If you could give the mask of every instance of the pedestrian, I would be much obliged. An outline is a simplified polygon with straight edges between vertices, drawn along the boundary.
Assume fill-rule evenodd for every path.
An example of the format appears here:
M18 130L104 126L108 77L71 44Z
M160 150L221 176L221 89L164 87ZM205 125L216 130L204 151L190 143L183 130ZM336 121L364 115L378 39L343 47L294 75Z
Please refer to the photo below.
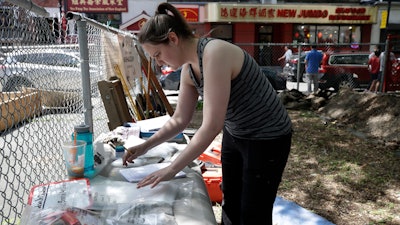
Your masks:
M377 83L379 84L378 81L378 75L380 72L380 60L379 55L380 57L380 52L376 50L375 50L374 54L369 58L368 63L368 68L370 75L371 78L368 90L371 91L375 92L376 91Z
M284 46L285 53L279 58L278 57L278 61L280 61L284 59L285 61L285 66L287 62L288 63L289 63L292 56L292 50L288 47L290 46Z
M195 36L181 13L171 4L164 2L159 5L154 16L149 19L141 29L138 35L138 41L149 56L153 57L159 65L168 65L175 69L182 66L180 88L177 105L174 113L168 121L152 136L143 143L128 149L123 158L123 164L126 165L139 156L146 153L150 149L174 137L188 125L196 108L199 96L203 97L203 116L201 125L185 148L170 165L147 176L137 184L138 189L151 184L152 188L162 181L167 181L171 179L194 160L199 157L221 131L223 135L221 152L223 201L222 208L222 223L226 225L231 224L259 224L272 225L272 211L277 192L291 147L292 125L289 115L273 88L257 63L246 51L235 45L223 40Z
M313 83L313 92L316 93L319 87L319 67L321 63L323 56L322 52L317 51L316 46L314 43L311 47L311 51L307 53L306 58L305 56L306 75L308 78L308 87L307 89L308 93L311 93L311 87Z
M379 46L377 45L375 45L372 52L370 53L369 58L369 59L374 56L376 51L379 51L380 52Z
M389 62L387 65L385 58L385 51L382 51L379 56L380 62L380 66L378 76L374 84L371 84L371 88L369 90L376 93L377 92L379 91L381 83L383 80L384 71L388 65L392 65L393 62L395 62L396 58L393 52L391 51L390 50L388 54L389 56Z

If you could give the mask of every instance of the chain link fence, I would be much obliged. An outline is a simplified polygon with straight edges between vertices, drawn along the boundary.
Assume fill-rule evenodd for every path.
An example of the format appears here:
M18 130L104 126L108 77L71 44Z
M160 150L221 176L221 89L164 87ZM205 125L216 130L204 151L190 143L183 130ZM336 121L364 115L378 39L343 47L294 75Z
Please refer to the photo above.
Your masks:
M344 86L359 90L363 90L368 89L371 81L368 65L369 56L377 47L383 56L387 51L391 52L392 58L387 60L383 63L383 70L385 74L385 81L381 82L386 89L381 87L381 91L386 92L396 92L400 90L399 71L398 65L399 63L398 55L400 51L397 37L392 36L387 43L362 43L344 44L322 43L315 44L317 48L323 55L323 59L319 70L320 78L320 88L337 91ZM283 75L288 81L297 82L307 82L305 59L306 55L311 49L311 44L302 43L298 44L289 43L285 44L279 43L240 43L239 46L251 53L257 62L263 67L265 71L274 75ZM289 60L285 60L285 46L289 48L292 54ZM385 46L393 46L388 49Z
M63 140L70 139L74 126L83 123L90 125L95 139L102 133L110 131L109 120L98 86L98 81L107 80L124 73L127 82L124 86L133 98L127 98L130 108L137 103L149 85L144 76L149 76L153 64L149 61L143 69L143 60L147 59L141 55L132 35L106 26L76 14L70 14L67 22L47 17L13 4L0 1L0 38L1 42L0 57L0 133L0 214L1 224L18 224L29 195L29 191L33 186L67 178L61 147ZM237 44L247 51L258 61L261 66L270 68L277 73L282 73L284 67L288 63L296 77L301 78L304 72L303 61L304 53L310 49L310 45L249 43L250 44ZM369 53L372 48L371 44L361 44L353 46L318 45L318 49L324 52L346 50ZM147 104L141 102L142 111L129 110L129 114L135 120L145 119L143 112L149 109ZM292 59L288 62L279 59L284 53L284 45L289 45L293 52ZM385 44L375 44L384 49ZM161 113L171 113L167 108ZM122 60L121 64L113 60ZM116 64L123 65L116 69ZM147 69L147 73L141 73Z
M0 181L0 216L1 224L18 224L24 207L28 200L29 192L33 186L59 180L68 179L61 149L61 144L65 139L70 139L75 126L82 123L90 124L95 138L103 132L109 132L107 115L97 85L98 81L107 79L116 74L107 70L105 60L108 54L114 54L108 57L118 57L117 51L106 51L104 47L104 36L118 40L119 34L108 29L86 21L85 23L72 19L65 24L66 32L60 32L62 24L53 19L36 14L20 6L0 1L0 35L1 39L0 60L0 104L1 108L0 127ZM79 26L84 26L85 33L81 36L78 32ZM81 43L86 43L86 49L82 47Z
M368 89L370 82L370 75L368 65L369 56L377 47L380 52L390 51L396 60L390 60L385 62L385 80L383 87L387 86L392 88L380 89L384 92L400 90L397 72L399 60L397 58L400 52L400 48L397 42L399 41L398 36L393 36L390 40L390 44L391 48L387 50L386 47L387 43L365 43L341 44L323 43L315 44L318 50L324 55L320 68L320 88L338 91L340 87L346 86L354 89L363 90ZM298 44L289 43L285 44L279 43L254 43L248 44L238 43L242 48L251 53L258 63L271 73L275 75L283 75L288 81L297 82L307 82L306 67L304 62L306 55L311 49L311 44L302 43ZM284 60L285 46L289 48L292 53L292 55L288 61Z

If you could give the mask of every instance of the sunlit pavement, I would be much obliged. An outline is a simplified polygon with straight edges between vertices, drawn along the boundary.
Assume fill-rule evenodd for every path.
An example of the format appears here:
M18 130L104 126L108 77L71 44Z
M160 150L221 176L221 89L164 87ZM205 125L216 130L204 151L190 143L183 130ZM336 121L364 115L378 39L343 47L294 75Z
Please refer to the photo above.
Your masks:
M294 82L289 82L288 80L286 87L287 85L287 89L290 90L294 89L298 90L302 92L306 92L307 90L307 83L303 82L298 82L300 83Z

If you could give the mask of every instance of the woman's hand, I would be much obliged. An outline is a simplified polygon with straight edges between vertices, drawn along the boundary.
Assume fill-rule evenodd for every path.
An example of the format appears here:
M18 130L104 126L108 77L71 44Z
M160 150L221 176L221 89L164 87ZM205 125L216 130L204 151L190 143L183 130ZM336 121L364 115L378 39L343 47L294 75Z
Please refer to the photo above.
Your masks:
M128 149L127 149L122 159L124 167L125 165L126 167L128 163L133 163L133 160L142 155L146 153L147 152L147 148L143 145L142 144L135 146Z
M151 188L155 187L156 185L162 181L166 181L170 180L175 177L175 176L177 172L173 170L172 170L171 166L168 166L164 168L154 172L147 176L139 182L138 181L137 188L140 188L151 184Z

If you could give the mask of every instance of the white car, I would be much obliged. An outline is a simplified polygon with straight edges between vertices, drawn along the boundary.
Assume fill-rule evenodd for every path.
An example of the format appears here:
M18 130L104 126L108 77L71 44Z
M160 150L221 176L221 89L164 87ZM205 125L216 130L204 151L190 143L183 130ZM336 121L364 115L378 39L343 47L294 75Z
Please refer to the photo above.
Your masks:
M42 90L61 91L77 91L82 89L82 83L79 52L76 50L52 49L44 49L23 49L16 51L4 53L0 58L0 87L3 92L13 91L17 91L24 87L37 88ZM97 82L100 78L102 73L98 66L90 65L91 93L97 86Z

